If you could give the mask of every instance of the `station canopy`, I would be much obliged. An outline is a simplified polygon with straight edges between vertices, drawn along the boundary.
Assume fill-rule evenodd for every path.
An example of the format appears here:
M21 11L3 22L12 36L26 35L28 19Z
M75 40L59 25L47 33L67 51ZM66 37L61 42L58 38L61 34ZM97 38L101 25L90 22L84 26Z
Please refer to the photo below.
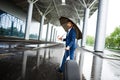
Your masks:
M90 16L97 10L98 6L98 0L38 0L35 4L34 2L33 14L33 18L37 20L38 21L42 20L41 19L41 16L44 15L45 15L45 25L48 21L49 22L54 25L59 26L60 24L59 19L61 16L66 17L72 19L74 19L76 23L81 19L83 19L84 13L85 8L89 8L90 10ZM8 0L11 2L15 5L20 8L27 13L29 5L28 0ZM32 0L30 1L34 1L36 0Z

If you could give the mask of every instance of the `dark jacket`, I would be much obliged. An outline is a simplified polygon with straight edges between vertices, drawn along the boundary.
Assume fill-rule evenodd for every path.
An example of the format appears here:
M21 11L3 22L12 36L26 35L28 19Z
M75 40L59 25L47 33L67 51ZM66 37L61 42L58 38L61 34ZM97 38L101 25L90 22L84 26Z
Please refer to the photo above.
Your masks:
M67 34L65 39L62 40L65 41L66 41L66 47L69 46L71 50L72 49L75 49L76 47L75 38L76 40L76 32L74 28L72 28L68 34Z

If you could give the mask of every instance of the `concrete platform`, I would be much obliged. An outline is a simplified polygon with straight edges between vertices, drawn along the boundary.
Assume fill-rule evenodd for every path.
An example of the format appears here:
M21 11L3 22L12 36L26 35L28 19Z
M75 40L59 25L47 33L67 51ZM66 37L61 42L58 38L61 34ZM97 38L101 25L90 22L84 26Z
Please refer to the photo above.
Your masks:
M12 45L12 47L11 48L7 48L5 47L0 49L0 52L2 49L3 53L0 54L0 80L31 80L61 80L62 76L62 75L56 72L56 68L60 67L59 66L59 64L61 60L60 60L62 56L63 52L61 52L61 50L63 47L63 45L59 44L46 44L40 45L36 47L35 46L37 45L34 45L30 44L32 45L27 45L27 47L24 47L24 50L23 47L17 47ZM51 77L52 76L54 77Z
M85 76L86 80L119 80L120 78L120 57L113 57L112 55L112 57L108 55L114 54L118 54L117 53L105 50L103 53L94 52L90 50L84 48L80 49L82 50L82 53L81 54L83 58L83 75Z
M58 68L62 60L62 57L64 53L64 45L62 44L40 44L42 45L33 44L25 45L27 44L20 46L22 45L16 45L18 46L11 44L13 45L8 46L8 43L5 42L5 44L0 44L0 80L63 80L63 74L56 72L56 68ZM94 54L91 52L81 48L77 48L75 52L75 59L80 66L80 72L82 76L82 80L119 80L120 78L120 71L119 73L120 67L120 61L115 59L109 59L103 58L99 56ZM80 63L82 62L83 64Z

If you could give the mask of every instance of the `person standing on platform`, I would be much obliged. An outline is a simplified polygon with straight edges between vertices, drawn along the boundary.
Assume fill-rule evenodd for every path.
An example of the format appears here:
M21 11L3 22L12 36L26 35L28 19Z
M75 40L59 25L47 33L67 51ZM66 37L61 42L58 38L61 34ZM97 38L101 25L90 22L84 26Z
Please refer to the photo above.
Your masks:
M75 38L76 40L76 32L73 26L72 22L68 21L70 22L67 22L67 25L68 31L65 39L62 38L64 37L58 37L58 40L65 41L66 43L65 52L63 58L62 63L60 67L60 68L57 69L58 72L62 73L64 70L64 65L68 56L70 56L70 60L74 60L74 54L76 47Z

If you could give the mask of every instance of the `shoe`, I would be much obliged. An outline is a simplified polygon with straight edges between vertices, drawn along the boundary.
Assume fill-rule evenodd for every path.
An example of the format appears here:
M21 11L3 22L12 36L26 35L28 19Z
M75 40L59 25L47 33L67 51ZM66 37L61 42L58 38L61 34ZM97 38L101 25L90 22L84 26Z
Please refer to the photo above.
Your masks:
M62 71L59 67L57 70L57 72L62 73Z

